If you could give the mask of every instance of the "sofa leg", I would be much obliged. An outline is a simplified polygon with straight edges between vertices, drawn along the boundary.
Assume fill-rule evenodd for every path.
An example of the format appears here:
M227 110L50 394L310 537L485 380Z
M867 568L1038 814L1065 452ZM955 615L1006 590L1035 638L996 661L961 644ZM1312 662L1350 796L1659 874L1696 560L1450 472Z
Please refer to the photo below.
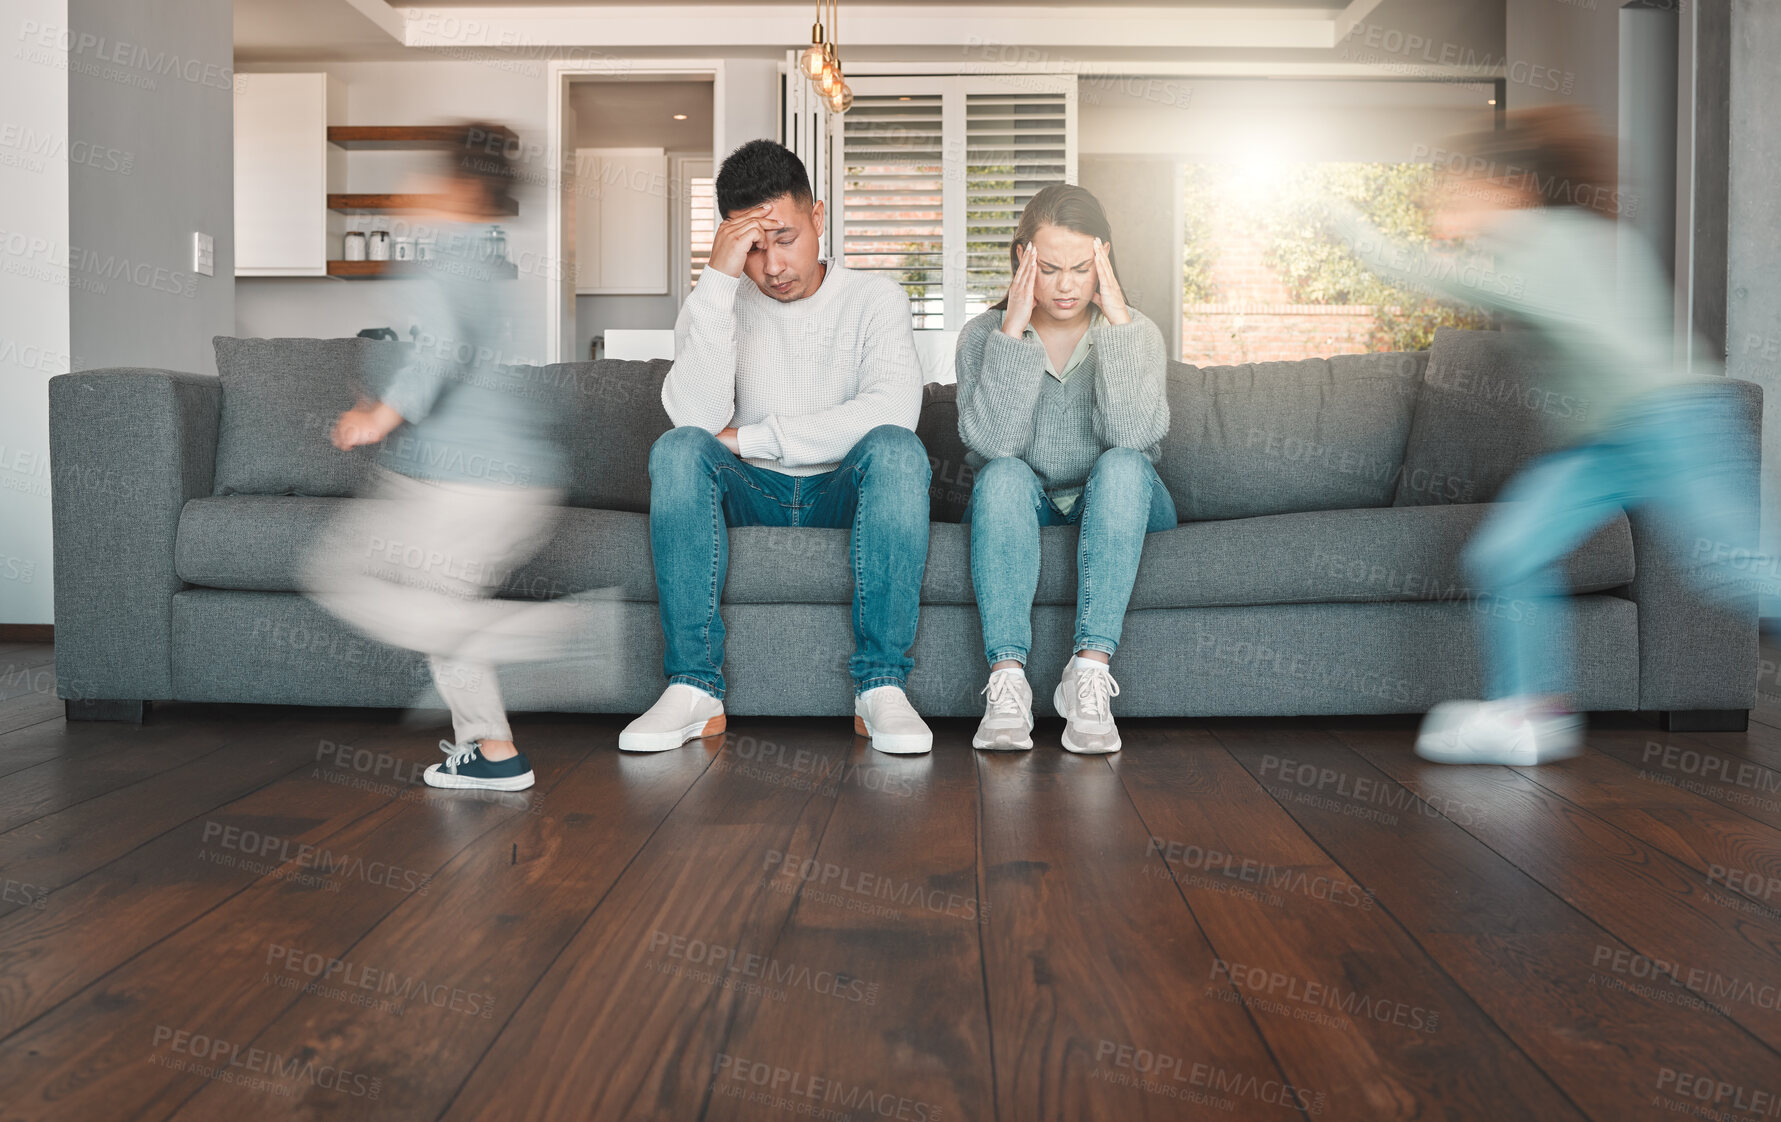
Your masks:
M1660 711L1660 724L1665 731L1680 732L1741 732L1747 730L1748 710L1731 709L1719 710Z
M141 725L147 703L141 700L130 700L67 698L65 702L66 721L109 721Z

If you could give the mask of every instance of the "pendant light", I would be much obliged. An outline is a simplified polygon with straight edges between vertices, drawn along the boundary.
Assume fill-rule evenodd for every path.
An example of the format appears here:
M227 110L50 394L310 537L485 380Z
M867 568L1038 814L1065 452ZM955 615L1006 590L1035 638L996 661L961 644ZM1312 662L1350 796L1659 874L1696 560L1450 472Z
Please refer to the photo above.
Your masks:
M853 104L853 94L846 82L836 45L838 41L838 0L818 0L817 21L813 24L811 45L799 56L798 68L817 90L832 113L843 115ZM823 17L826 3L828 16L826 26Z
M811 36L811 44L800 56L799 66L802 73L809 79L814 80L819 77L825 67L827 55L827 45L824 25L822 20L823 0L818 0L817 20L813 24Z

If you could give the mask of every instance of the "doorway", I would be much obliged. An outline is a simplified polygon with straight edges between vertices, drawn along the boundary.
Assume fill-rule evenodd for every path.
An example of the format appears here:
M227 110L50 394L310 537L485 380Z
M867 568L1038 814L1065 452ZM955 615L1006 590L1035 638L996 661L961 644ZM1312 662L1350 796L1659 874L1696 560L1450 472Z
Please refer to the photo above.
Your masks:
M696 283L715 225L713 174L720 118L719 69L671 69L592 74L561 73L555 105L565 178L554 208L552 235L564 265L551 338L558 349L552 361L581 361L599 357L672 357L672 331L681 304Z

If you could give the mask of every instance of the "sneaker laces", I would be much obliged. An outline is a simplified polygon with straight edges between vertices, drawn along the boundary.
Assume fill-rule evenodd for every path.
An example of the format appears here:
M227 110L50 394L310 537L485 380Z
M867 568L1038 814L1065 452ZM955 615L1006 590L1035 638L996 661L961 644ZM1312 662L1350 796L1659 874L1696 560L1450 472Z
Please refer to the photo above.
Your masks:
M460 767L472 759L479 751L480 741L468 741L461 745L447 740L440 740L439 748L448 755L444 768L455 774Z
M1009 668L992 673L981 694L987 694L991 715L1025 719L1025 711L1015 679L1024 675L1022 671Z
M1077 715L1086 721L1098 723L1110 719L1110 698L1120 695L1120 688L1108 669L1100 668L1084 669L1078 668L1076 687Z

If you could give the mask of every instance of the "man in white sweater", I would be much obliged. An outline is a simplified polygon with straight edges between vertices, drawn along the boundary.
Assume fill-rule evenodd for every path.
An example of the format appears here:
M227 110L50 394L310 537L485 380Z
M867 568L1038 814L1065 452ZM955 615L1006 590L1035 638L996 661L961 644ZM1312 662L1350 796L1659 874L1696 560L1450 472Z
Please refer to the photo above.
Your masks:
M757 139L732 152L719 171L715 192L722 217L707 264L676 325L676 358L664 384L662 402L674 426L651 450L651 544L666 646L664 695L620 734L620 749L658 752L724 730L723 623L719 611L728 562L728 525L802 526L852 529L855 727L879 751L910 754L930 751L932 734L905 697L928 542L929 462L915 434L923 386L904 291L890 278L850 271L819 257L824 215L799 157L777 143Z

